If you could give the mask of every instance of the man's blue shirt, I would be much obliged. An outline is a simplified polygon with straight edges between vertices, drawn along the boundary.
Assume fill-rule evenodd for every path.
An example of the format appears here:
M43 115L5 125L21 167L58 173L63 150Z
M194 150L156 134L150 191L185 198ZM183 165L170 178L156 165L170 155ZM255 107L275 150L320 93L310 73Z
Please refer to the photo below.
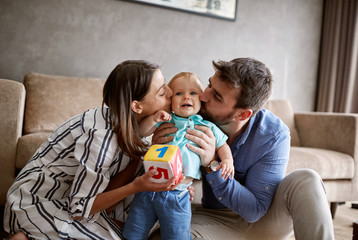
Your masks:
M290 143L290 135L289 128L277 117L270 111L263 109L251 118L246 129L235 141L230 147L234 159L235 175L233 180L229 179L225 180L220 177L221 171L215 172L208 174L201 168L203 179L203 195L202 202L204 207L213 208L229 208L236 212L248 222L255 222L261 218L266 212L270 205L278 184L284 177L289 157Z

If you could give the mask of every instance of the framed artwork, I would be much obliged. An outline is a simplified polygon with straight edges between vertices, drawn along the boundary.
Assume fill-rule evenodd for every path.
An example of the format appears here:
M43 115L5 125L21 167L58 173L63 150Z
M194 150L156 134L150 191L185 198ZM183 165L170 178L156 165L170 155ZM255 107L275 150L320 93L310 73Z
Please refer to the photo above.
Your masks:
M183 11L202 15L207 16L218 18L226 20L235 21L236 19L236 14L237 0L124 0L130 2L142 3L156 6L161 7Z

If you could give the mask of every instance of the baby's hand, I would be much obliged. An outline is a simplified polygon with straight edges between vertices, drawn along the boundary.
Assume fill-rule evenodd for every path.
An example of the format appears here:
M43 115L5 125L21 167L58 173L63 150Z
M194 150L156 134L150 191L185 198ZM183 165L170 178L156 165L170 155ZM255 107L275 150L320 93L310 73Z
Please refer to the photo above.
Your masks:
M163 110L161 110L159 111L154 114L154 119L157 123L162 122L169 121L171 119L171 115L165 111Z
M235 170L234 172L233 160L231 159L223 159L218 169L222 169L222 172L221 177L224 177L225 181L229 176L231 173L231 179L233 179Z

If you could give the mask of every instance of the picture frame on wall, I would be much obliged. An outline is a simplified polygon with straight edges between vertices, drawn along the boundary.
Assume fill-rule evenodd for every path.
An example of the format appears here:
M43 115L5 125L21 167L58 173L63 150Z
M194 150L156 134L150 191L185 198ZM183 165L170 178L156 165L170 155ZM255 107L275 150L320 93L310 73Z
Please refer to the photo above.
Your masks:
M236 16L237 0L124 0L130 2L141 3L160 7L182 11L201 15L205 16L218 18L231 21L236 21Z

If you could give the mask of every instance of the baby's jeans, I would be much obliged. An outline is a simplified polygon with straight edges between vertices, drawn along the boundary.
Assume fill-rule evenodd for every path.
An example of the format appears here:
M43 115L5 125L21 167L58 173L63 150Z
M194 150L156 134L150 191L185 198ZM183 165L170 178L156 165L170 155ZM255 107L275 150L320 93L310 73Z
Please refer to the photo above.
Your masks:
M142 192L136 194L131 204L129 215L123 229L123 234L126 239L131 240L143 240L147 239L149 233L158 219L159 221L162 239L180 240L187 239L191 239L190 227L191 217L191 205L189 193L188 191L172 190L174 191L160 192Z

